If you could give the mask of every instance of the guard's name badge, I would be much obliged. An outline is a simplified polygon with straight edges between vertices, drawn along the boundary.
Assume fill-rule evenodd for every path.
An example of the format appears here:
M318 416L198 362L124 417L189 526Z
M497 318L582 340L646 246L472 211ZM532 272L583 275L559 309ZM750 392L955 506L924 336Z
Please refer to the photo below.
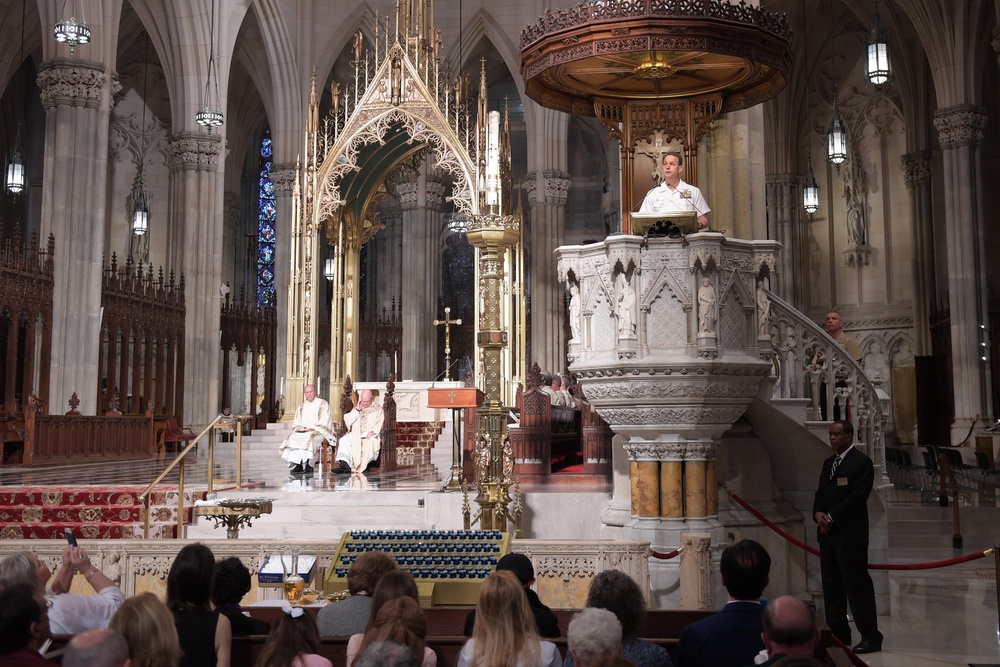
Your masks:
M838 477L837 480L837 486L847 486L848 484L848 479L845 477Z

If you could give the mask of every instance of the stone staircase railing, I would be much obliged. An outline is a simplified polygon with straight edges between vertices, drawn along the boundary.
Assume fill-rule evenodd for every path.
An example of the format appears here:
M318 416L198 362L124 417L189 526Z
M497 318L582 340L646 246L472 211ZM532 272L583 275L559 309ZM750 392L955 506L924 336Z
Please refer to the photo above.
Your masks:
M883 490L892 486L887 474L885 446L885 432L888 419L888 395L880 389L881 379L873 381L868 378L862 366L820 327L774 293L766 291L770 302L769 323L776 378L773 393L774 398L809 398L808 419L815 421L821 420L820 395L825 392L829 419L835 405L848 408L851 421L855 428L855 442L867 446L869 455L878 470L879 480L876 485Z

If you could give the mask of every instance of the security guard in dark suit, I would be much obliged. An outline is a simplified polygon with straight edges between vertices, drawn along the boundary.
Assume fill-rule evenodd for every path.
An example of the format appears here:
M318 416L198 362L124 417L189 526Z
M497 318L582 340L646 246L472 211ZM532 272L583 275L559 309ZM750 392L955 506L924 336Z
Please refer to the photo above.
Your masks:
M836 454L824 462L813 506L813 515L817 525L826 620L833 633L847 645L851 644L851 632L847 617L848 601L862 639L854 648L855 654L880 652L883 636L878 630L874 586L868 571L869 523L866 503L874 483L874 469L871 459L853 447L854 428L849 421L834 421L829 430L829 441Z

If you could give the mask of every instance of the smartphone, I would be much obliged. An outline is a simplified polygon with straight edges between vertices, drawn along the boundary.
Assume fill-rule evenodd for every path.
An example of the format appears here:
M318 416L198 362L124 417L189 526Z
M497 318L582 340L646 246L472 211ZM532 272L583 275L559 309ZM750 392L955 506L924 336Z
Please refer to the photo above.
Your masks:
M70 528L65 528L64 531L67 541L69 545L74 547L78 546L78 544L72 529Z

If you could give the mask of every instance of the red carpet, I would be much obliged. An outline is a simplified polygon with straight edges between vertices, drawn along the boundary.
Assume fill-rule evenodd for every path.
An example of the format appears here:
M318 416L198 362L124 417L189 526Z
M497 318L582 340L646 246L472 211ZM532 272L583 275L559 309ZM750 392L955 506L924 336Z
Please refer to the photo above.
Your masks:
M143 537L143 507L139 498L140 488L111 488L91 487L54 489L50 487L25 488L0 492L0 539L61 539L65 528L72 528L78 537L86 539L114 539ZM173 537L176 532L177 489L162 489L152 493L150 537ZM204 498L204 493L186 491L184 524L191 523L193 500Z

